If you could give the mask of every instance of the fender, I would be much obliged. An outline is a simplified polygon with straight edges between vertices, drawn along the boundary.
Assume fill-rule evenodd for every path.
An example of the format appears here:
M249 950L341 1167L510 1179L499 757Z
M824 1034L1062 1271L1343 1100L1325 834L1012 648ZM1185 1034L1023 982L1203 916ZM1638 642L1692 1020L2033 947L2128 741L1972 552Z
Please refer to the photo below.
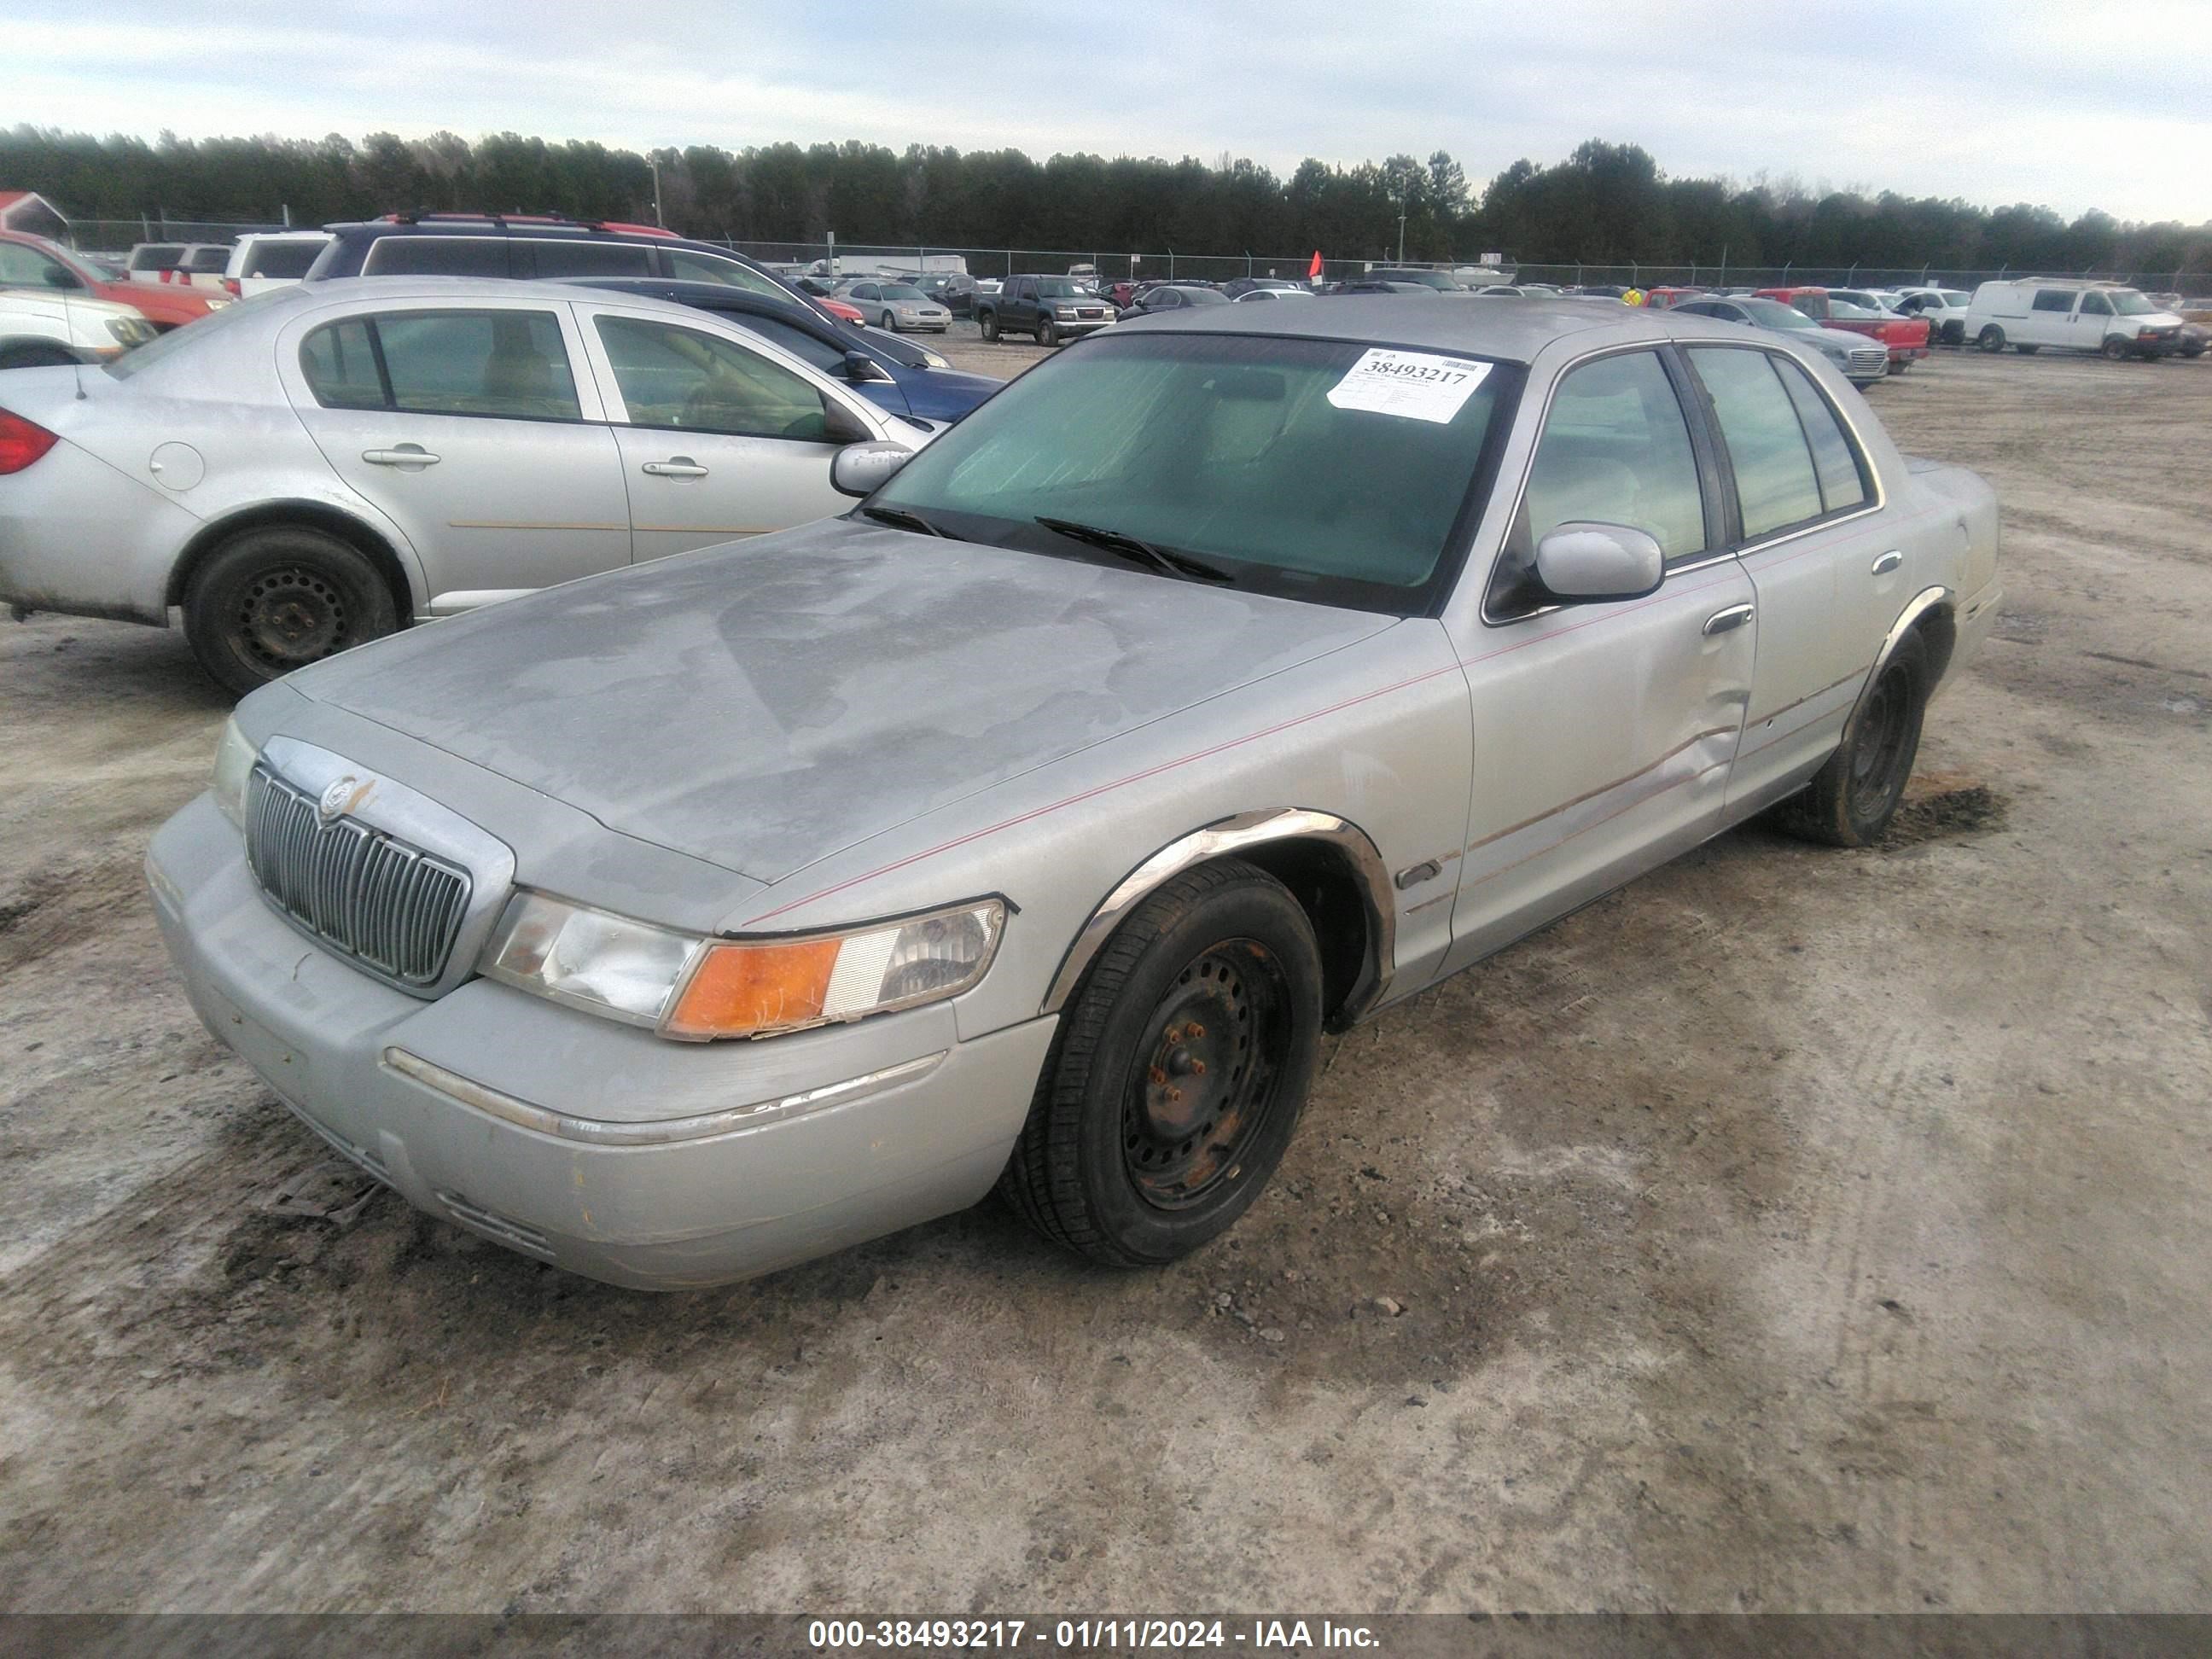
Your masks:
M1091 915L1068 949L1039 1012L1050 1015L1060 1010L1121 920L1142 900L1181 872L1200 863L1264 844L1291 841L1316 842L1332 847L1347 860L1364 899L1371 944L1369 962L1337 1022L1346 1026L1380 1000L1389 987L1395 966L1395 911L1390 879L1382 858L1368 836L1352 823L1329 813L1285 807L1238 814L1194 831L1158 850L1121 880Z
M1931 611L1953 601L1953 590L1938 584L1924 589L1909 601L1885 637L1843 729L1846 743L1865 700L1905 637Z

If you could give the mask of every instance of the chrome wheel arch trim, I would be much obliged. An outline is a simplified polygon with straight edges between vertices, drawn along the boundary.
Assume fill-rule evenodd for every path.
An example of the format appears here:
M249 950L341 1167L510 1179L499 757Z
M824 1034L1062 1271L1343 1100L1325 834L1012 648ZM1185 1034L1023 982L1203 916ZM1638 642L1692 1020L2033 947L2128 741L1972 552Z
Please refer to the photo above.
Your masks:
M1395 911L1389 873L1377 848L1362 829L1339 816L1310 809L1281 808L1241 813L1191 832L1160 848L1130 872L1092 913L1067 950L1039 1012L1054 1014L1062 1008L1116 927L1142 900L1183 870L1257 846L1291 841L1315 842L1333 848L1347 861L1365 899L1370 945L1370 961L1333 1024L1348 1024L1380 1000L1390 982L1395 959Z
M1954 596L1951 588L1939 584L1924 588L1910 600L1883 640L1875 658L1864 679L1843 730L1847 743L1866 699L1903 641L1923 619L1935 611L1951 603Z

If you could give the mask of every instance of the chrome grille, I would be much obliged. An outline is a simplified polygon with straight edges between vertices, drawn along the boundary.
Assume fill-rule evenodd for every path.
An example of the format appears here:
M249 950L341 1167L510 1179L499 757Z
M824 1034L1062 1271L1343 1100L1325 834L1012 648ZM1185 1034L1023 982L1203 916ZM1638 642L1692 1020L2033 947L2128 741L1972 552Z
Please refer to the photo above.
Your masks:
M1870 373L1878 369L1886 370L1888 360L1887 347L1874 346L1852 349L1849 353L1850 365L1852 370L1860 373Z
M341 954L388 978L416 988L434 984L443 973L467 908L471 884L467 872L346 816L323 820L315 801L262 766L256 766L249 787L245 836L249 866L265 895L289 917Z
M1095 307L1090 308L1078 307L1078 316L1079 319L1103 319L1104 313L1103 308Z

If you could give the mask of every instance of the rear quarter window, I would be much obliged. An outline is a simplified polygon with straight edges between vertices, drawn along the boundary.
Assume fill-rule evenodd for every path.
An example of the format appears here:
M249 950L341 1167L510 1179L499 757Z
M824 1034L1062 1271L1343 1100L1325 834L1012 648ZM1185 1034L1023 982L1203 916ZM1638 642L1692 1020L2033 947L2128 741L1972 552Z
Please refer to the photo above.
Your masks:
M373 244L362 267L362 275L437 275L506 276L509 275L507 244L504 239L426 235L380 237Z
M515 276L548 277L586 276L641 276L653 275L651 250L641 245L595 241L525 240L514 244L512 263Z

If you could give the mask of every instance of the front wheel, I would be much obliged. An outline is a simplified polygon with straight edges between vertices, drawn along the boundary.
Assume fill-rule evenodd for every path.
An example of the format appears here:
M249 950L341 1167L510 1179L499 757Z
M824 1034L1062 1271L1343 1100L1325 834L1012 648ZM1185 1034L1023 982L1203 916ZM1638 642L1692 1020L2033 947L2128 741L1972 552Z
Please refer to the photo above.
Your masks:
M1040 319L1035 331L1036 342L1040 346L1048 348L1055 347L1059 343L1059 334L1054 321L1048 318Z
M2001 327L1993 324L1985 326L1976 338L1978 349L1987 353L2000 353L2006 344L2005 335Z
M246 531L222 546L195 570L187 586L183 606L186 638L204 671L226 689L240 696L296 668L394 631L400 623L392 591L361 551L331 534L305 526L278 526Z
M1807 789L1775 809L1778 825L1802 838L1843 848L1863 848L1881 841L1895 813L1914 766L1929 687L1930 666L1924 639L1917 630L1902 640L1865 692L1838 750Z
M885 332L898 332L898 326L895 313L886 309L880 318L879 325Z
M2039 346L2032 344L2016 344L2014 349L2020 356L2034 356L2040 349Z
M1306 914L1279 881L1254 866L1231 860L1185 872L1150 896L1113 936L1061 1016L1060 1032L999 1189L1032 1226L1060 1245L1110 1266L1142 1267L1170 1262L1219 1236L1250 1206L1282 1160L1314 1077L1322 1015L1320 951Z
M2128 342L2118 336L2109 336L2105 338L2100 348L2102 356L2107 360L2115 362L2122 361L2129 356L2131 349Z
M986 310L978 314L978 323L981 339L987 343L996 343L1000 338L1000 329L997 317L994 312Z

